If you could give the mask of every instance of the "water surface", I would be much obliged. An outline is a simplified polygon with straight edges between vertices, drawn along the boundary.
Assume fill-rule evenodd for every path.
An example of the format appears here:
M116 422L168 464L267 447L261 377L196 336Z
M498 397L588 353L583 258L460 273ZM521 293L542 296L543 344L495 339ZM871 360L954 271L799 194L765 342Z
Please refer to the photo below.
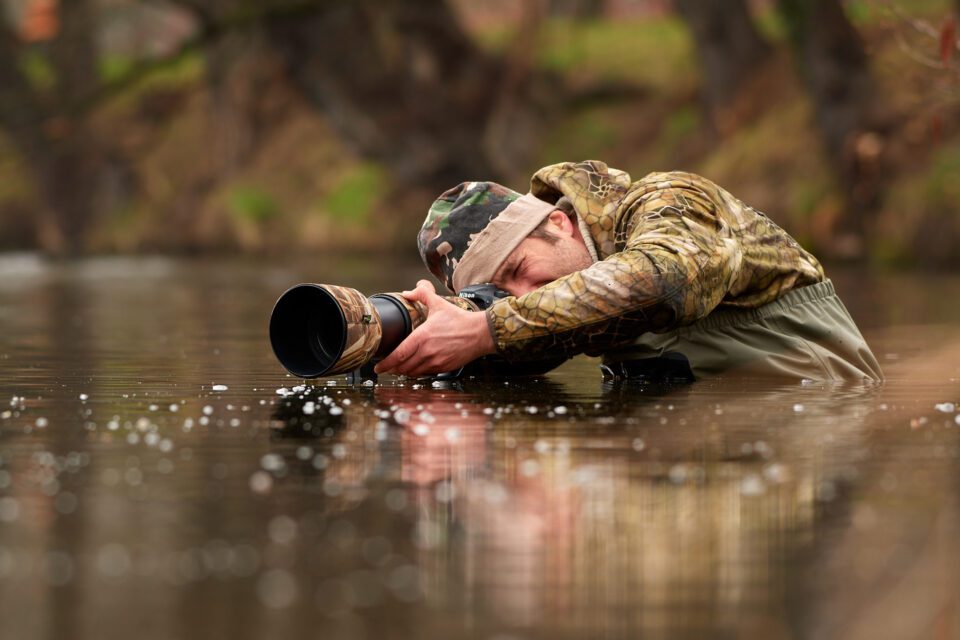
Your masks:
M951 638L960 636L958 483L960 371L959 279L951 276L838 274L834 281L889 375L886 385L869 387L753 381L704 382L680 388L602 384L594 359L578 358L542 379L445 382L385 380L375 386L350 386L343 376L305 386L279 369L266 340L266 321L277 294L299 280L336 282L372 292L407 288L421 273L416 265L386 265L369 257L330 259L325 264L108 258L53 264L27 255L0 257L0 638L579 638Z

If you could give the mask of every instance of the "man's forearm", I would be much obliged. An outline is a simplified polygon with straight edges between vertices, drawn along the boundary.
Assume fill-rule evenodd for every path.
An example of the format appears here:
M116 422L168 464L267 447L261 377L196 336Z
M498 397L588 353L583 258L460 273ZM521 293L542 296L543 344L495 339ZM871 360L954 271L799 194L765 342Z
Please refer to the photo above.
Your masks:
M663 271L642 252L632 251L618 254L518 298L507 298L497 302L488 309L487 314L497 353L512 359L537 359L545 354L569 356L628 341L646 332L668 329L686 317L691 278L675 264Z

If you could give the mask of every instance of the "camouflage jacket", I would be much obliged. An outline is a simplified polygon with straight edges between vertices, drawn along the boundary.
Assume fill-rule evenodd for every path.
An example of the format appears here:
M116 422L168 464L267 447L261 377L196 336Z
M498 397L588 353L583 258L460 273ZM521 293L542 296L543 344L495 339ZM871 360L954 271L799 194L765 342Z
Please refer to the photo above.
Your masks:
M589 229L600 260L582 271L575 272L520 297L509 297L494 303L486 312L498 352L511 360L584 353L595 355L637 339L644 332L664 332L696 322L720 307L755 308L772 301L790 290L823 281L825 275L818 261L765 215L748 206L705 178L684 172L653 173L634 183L626 173L596 161L552 165L539 170L531 179L531 193L552 204L565 196Z

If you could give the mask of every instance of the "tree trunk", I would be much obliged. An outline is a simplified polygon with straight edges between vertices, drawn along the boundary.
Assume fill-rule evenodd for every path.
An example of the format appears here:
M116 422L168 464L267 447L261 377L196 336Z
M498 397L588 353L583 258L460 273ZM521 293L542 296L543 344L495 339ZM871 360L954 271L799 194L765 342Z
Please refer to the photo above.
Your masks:
M277 70L269 66L269 54L262 45L260 34L247 31L225 34L207 49L206 76L213 98L212 123L213 151L220 164L220 172L227 176L234 174L251 156L259 145L262 129L264 125L261 104L269 87L269 75Z
M502 175L499 164L486 150L488 126L495 113L498 122L503 122L501 87L505 77L517 85L510 108L527 109L532 88L526 75L519 84L499 60L484 54L464 33L445 0L358 0L351 2L321 2L311 14L274 18L267 23L267 35L284 57L292 77L308 98L320 108L347 141L366 157L382 162L400 181L442 188L463 180L496 179Z
M72 0L61 5L60 32L50 48L50 58L57 84L50 96L41 95L23 76L17 64L21 46L4 24L0 26L0 122L21 154L34 177L39 198L48 210L38 217L38 241L41 247L53 253L76 254L82 249L84 234L93 216L96 185L99 177L99 153L87 130L81 111L82 103L92 95L96 85L94 25L88 0Z
M255 4L239 0L172 0L193 13L210 39L223 39L236 30L253 30L262 34L265 45L278 56L294 86L321 111L345 143L362 156L380 163L401 183L442 189L464 180L506 178L530 157L536 130L543 126L543 112L558 89L542 74L534 71L526 46L517 46L504 58L490 56L475 45L461 27L447 0L264 0ZM519 40L531 40L530 16L539 16L539 0L529 1Z
M778 0L803 77L814 106L817 124L831 160L837 168L847 200L846 213L834 231L837 241L837 257L858 258L865 254L864 240L867 233L867 220L879 205L883 181L880 169L881 138L874 133L876 114L873 107L876 91L868 66L868 59L861 38L845 14L840 0Z
M96 41L97 22L91 0L72 0L58 3L60 31L51 44L51 60L56 73L56 88L59 110L69 117L78 114L84 102L92 96L99 83L97 64Z
M371 2L339 3L308 16L275 20L268 26L271 39L285 56L291 75L307 96L322 109L343 137L363 155L385 163L402 180L413 182L434 181L445 183L494 173L483 152L482 132L498 86L495 66L467 40L442 0L416 0L408 2Z
M853 134L869 128L868 107L874 92L874 84L869 72L867 56L859 35L845 14L840 0L778 0L787 24L791 41L796 51L807 86L815 105L819 125L831 154L839 159Z
M61 30L51 47L51 56L57 79L56 97L57 111L54 122L47 127L47 135L52 143L51 154L42 170L40 182L46 199L53 211L58 227L64 238L66 253L77 254L82 250L85 234L94 218L97 186L100 179L101 159L98 147L87 128L84 104L94 93L99 83L95 38L97 25L91 0L74 0L58 3Z
M675 0L676 11L686 23L692 34L703 77L703 95L709 111L716 120L723 110L732 104L747 80L766 59L770 51L770 47L757 30L751 18L746 0Z

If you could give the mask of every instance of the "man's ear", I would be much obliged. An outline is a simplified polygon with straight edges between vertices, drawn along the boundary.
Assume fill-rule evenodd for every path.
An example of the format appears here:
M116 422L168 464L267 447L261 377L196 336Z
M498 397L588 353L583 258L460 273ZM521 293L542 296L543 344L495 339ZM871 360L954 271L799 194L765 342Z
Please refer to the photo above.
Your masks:
M553 230L553 231L562 233L566 235L573 235L574 228L573 223L568 215L564 211L557 209L550 213L548 217L550 226Z

